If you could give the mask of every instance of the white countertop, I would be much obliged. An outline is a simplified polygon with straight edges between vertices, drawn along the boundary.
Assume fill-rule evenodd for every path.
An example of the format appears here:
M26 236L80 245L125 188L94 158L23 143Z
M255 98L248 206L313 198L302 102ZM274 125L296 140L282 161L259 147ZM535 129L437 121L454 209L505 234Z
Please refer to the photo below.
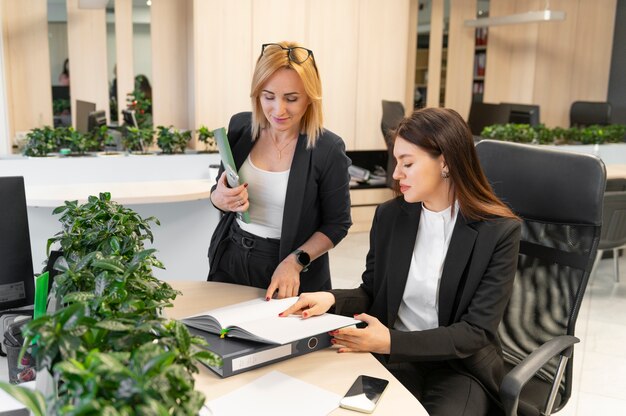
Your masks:
M26 195L27 205L31 207L55 207L63 205L65 201L77 200L81 203L85 202L90 195L97 195L102 192L110 192L112 199L121 204L145 204L192 201L209 198L211 187L215 181L208 179L189 179L187 180L124 182L107 182L64 184L30 185L26 187Z

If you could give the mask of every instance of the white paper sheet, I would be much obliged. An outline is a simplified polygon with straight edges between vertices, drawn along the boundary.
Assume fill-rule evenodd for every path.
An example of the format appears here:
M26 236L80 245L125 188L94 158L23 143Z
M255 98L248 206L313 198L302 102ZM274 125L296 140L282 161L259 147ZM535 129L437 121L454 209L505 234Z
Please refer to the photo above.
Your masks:
M247 415L270 416L325 416L338 407L341 396L297 379L277 371L272 371L250 383L207 403L213 416Z

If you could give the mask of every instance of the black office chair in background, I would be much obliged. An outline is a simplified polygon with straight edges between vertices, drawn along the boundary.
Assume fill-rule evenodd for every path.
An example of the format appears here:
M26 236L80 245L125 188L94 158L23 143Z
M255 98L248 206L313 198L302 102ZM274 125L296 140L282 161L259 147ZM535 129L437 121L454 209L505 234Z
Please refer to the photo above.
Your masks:
M619 267L620 250L626 249L626 190L614 191L615 192L608 191L609 186L607 184L607 191L604 195L603 218L603 222L598 251L592 274L596 271L599 262L602 258L604 251L612 250L614 273L616 282L620 282Z
M387 173L387 186L392 189L394 181L392 177L396 164L395 159L393 156L393 143L391 133L398 125L401 120L405 117L405 110L403 104L397 101L392 101L382 100L382 114L381 129L388 150Z
M610 124L611 116L611 104L607 102L574 101L570 108L570 127L584 127L592 125L606 125Z
M606 174L604 164L594 156L549 149L515 143L484 140L477 144L476 149L485 173L495 192L523 221L518 267L512 296L499 329L506 363L510 370L501 384L500 398L507 415L548 415L564 407L572 393L573 345L580 340L574 336L576 320L598 247L602 222L602 205Z
M509 122L510 112L510 107L507 105L475 102L471 104L467 122L473 135L478 137L486 126L497 124L505 124Z

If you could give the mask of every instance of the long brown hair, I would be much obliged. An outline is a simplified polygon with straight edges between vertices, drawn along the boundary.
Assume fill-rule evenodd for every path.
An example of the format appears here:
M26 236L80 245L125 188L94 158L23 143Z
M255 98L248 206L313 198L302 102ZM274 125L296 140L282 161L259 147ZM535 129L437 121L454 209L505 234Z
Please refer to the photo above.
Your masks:
M469 219L482 220L495 217L518 218L494 193L481 167L475 148L472 134L467 124L457 112L451 109L441 108L425 108L416 111L409 117L403 119L394 133L394 139L400 137L417 146L436 159L442 154L449 171L452 196L459 202L459 209L465 218Z

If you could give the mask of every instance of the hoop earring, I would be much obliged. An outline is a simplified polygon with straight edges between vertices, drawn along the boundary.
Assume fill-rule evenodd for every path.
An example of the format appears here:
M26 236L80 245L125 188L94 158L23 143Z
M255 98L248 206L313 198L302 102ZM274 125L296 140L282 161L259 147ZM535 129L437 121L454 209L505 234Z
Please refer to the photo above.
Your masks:
M441 173L441 177L444 179L449 179L450 175L448 171L442 171Z

